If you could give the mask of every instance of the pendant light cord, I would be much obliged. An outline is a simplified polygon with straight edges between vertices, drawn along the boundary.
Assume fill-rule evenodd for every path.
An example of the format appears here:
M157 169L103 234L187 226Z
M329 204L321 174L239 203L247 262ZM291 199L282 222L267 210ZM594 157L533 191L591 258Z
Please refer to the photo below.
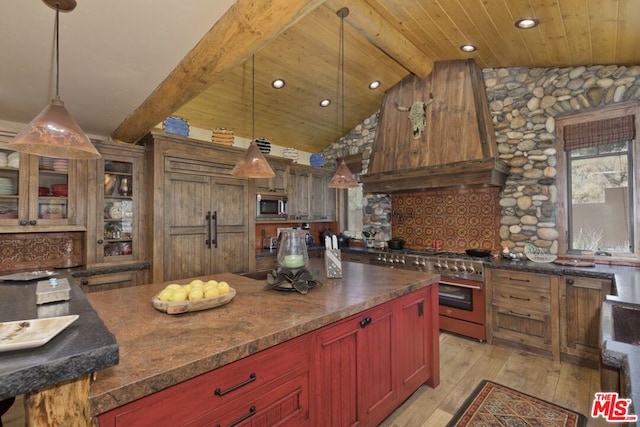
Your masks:
M251 142L255 141L255 55L252 55L252 137L253 141Z
M341 93L341 127L340 132L342 133L344 130L345 93L344 70L344 21L345 13L342 13L341 17L340 34L340 51L339 53L340 57L341 83L340 87Z
M59 11L60 7L58 3L56 3L56 7L55 30L54 28L55 36L55 40L56 62L56 98L60 97L59 96Z

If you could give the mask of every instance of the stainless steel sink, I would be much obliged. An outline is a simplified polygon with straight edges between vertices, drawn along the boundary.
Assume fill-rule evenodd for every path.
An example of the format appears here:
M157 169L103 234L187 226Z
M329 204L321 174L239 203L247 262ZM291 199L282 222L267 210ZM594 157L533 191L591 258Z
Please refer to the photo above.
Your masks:
M613 324L613 329L612 340L615 341L637 346L640 345L640 305L624 303L611 304L611 313Z

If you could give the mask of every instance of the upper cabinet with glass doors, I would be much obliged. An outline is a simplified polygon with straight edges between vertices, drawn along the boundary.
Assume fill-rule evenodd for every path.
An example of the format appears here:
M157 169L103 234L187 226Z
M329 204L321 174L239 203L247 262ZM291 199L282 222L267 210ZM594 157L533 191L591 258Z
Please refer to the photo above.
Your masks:
M14 134L0 130L0 224L6 232L19 232L84 230L84 216L79 214L83 191L80 187L84 184L77 174L84 173L77 161L44 157L19 153L8 148L7 144L12 140Z
M95 143L103 158L96 160L96 166L88 171L89 182L96 184L95 195L89 198L88 207L89 216L87 241L89 250L87 264L91 265L144 260L144 248L142 227L144 223L143 218L146 207L144 201L144 186L142 182L144 148L130 144L102 141Z

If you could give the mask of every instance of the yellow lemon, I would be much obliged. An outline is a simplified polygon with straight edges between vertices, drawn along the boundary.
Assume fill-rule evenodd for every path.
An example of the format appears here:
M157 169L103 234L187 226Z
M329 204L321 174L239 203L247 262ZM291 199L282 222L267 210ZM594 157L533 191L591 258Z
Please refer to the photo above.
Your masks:
M178 290L182 289L182 285L174 283L168 285L164 288L167 289Z
M202 289L199 289L198 288L191 290L191 291L188 295L188 299L191 300L199 300L204 298L204 293Z
M218 287L211 287L207 289L206 289L204 293L204 297L206 298L210 298L219 296L219 290L216 288Z
M161 301L171 301L174 293L172 289L164 289L158 294L157 298Z
M182 286L183 289L189 294L194 287L191 283L190 283Z
M208 280L205 284L205 286L217 285L219 283L215 280L211 279L212 280Z
M187 292L183 289L179 290L174 291L172 301L174 302L185 301L187 298Z
M220 294L222 295L226 294L230 292L230 287L228 283L226 282L219 282L217 286Z
M195 279L190 282L193 285L198 285L196 284L202 285L205 283L200 279Z

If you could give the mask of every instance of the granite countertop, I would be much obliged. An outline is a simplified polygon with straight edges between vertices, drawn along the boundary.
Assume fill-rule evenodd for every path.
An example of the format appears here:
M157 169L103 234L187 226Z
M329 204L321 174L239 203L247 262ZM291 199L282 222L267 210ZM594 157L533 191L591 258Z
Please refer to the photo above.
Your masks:
M161 283L133 287L88 294L88 298L107 326L116 336L120 349L120 363L99 373L91 387L90 406L94 416L109 410L278 344L390 300L437 282L440 277L436 274L411 271L344 262L342 279L327 279L324 275L324 260L312 258L309 269L318 271L318 278L324 284L303 295L293 292L265 290L266 283L230 273L216 274L199 278L203 280L213 279L227 281L237 292L236 297L227 305L207 310L177 315L168 315L152 307L151 298L165 286ZM177 283L189 283L189 278Z
M119 356L118 345L114 336L110 333L87 300L85 295L70 276L60 272L57 277L65 277L70 281L70 301L36 305L37 281L21 282L0 282L0 322L24 320L65 315L78 314L79 318L47 343L37 348L0 352L0 400L25 393L34 391L79 377L117 364Z

